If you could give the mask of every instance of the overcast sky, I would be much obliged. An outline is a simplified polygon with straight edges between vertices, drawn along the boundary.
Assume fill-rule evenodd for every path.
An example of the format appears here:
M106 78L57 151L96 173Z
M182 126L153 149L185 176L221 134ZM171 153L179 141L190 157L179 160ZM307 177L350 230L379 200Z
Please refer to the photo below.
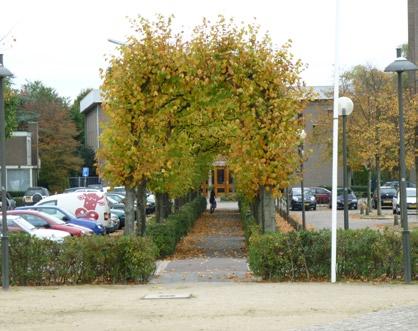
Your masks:
M332 85L333 79L335 16L335 0L199 0L121 0L115 1L99 0L4 0L1 4L0 37L7 35L0 45L0 52L4 54L5 66L14 73L16 88L28 81L40 80L46 85L55 89L62 96L73 99L85 88L98 88L101 84L99 69L106 66L105 54L115 54L115 45L108 42L107 37L124 41L131 32L127 17L145 16L152 19L157 12L166 15L174 14L176 25L188 31L205 16L212 19L219 14L235 18L239 21L251 22L254 16L263 29L270 31L275 44L280 45L289 38L293 40L293 53L310 67L303 73L303 78L308 85ZM407 42L407 0L341 0L341 36L340 61L343 69L348 69L357 64L372 64L382 69L395 59L395 47Z

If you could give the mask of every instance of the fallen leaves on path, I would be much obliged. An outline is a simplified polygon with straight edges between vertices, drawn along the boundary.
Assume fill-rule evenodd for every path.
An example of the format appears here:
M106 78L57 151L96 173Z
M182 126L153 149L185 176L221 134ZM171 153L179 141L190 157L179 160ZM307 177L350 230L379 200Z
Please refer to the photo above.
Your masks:
M189 234L183 238L177 245L175 254L170 258L175 259L181 259L197 257L206 257L209 250L212 256L222 256L237 257L242 256L245 251L244 240L242 238L243 244L242 249L238 250L235 248L222 247L220 248L216 247L216 243L213 244L214 247L209 249L204 249L198 245L205 242L210 237L219 237L227 239L230 237L243 237L244 235L238 213L233 211L215 211L214 215L206 212L197 220Z

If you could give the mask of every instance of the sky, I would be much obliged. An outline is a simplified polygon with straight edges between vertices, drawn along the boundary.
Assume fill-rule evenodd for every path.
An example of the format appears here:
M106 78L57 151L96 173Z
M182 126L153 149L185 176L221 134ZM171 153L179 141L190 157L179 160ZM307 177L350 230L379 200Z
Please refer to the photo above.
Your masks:
M14 81L16 89L29 81L42 81L46 86L54 88L60 95L73 100L84 88L100 88L101 80L99 70L106 67L106 55L117 54L117 46L106 40L110 38L122 41L134 33L130 26L129 19L140 15L152 19L157 14L174 15L176 28L188 32L205 17L213 20L220 14L246 22L255 22L261 26L262 30L270 32L274 44L278 47L289 39L293 40L292 53L309 67L301 75L307 85L333 85L335 54L335 0L202 0L120 0L116 1L98 0L7 0L1 2L0 39L0 53L4 53L4 64L15 76ZM340 66L342 71L347 70L358 64L369 64L382 69L396 58L395 48L407 41L407 0L340 0L341 9L339 42Z

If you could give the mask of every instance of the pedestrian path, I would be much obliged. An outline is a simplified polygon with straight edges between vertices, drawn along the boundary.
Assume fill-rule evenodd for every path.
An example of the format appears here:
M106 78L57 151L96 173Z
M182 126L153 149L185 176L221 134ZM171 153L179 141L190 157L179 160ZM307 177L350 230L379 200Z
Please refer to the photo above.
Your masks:
M190 232L177 246L175 254L168 259L158 262L156 275L151 283L197 282L247 281L252 279L247 262L245 241L243 231L241 225L239 212L234 204L226 205L221 204L212 215L207 211L197 220L193 228Z

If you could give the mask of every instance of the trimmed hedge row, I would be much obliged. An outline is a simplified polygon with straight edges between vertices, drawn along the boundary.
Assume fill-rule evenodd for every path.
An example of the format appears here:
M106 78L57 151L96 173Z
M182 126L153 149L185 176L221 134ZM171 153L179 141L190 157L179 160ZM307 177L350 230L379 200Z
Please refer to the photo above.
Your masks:
M138 237L124 237L96 236L77 238L67 238L64 243L60 244L47 240L40 240L24 234L11 234L10 239L10 285L52 285L75 284L145 282L151 277L155 270L155 261L158 254L158 249L150 239Z
M328 280L330 272L331 230L311 231L297 231L286 233L273 233L261 234L257 225L250 214L248 206L244 203L240 203L241 215L246 235L249 239L248 256L250 268L254 273L266 280L286 281L291 280ZM403 279L403 263L402 236L400 232L392 230L379 231L370 229L360 230L338 230L337 237L337 276L341 279L372 280ZM411 231L411 256L412 278L418 279L418 230Z
M146 231L146 235L152 239L158 248L159 250L160 257L164 257L173 254L177 244L182 237L188 233L196 220L206 209L207 205L207 201L205 197L199 196L191 202L187 203L183 206L180 209L177 213L171 215L162 223L151 222L147 227Z
M320 231L304 231L285 233L272 233L261 235L254 235L250 238L249 253L249 263L252 271L264 279L277 280L325 280L329 278L330 268L331 230L322 230ZM337 274L340 279L376 280L381 279L395 279L403 277L402 239L400 233L392 230L379 231L368 229L360 230L339 230L337 236ZM418 231L413 231L411 235L412 261L412 276L414 280L417 276L418 248Z

